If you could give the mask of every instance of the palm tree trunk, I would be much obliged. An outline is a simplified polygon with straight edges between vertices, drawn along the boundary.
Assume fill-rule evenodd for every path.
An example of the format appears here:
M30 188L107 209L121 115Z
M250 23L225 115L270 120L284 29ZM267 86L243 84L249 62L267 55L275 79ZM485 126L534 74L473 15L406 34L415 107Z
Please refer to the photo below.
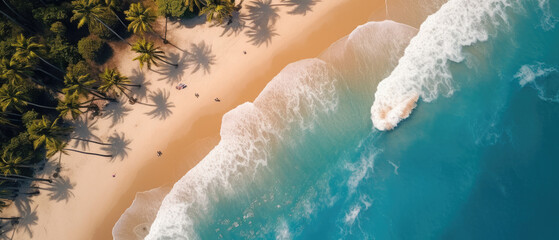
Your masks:
M89 142L101 145L112 145L109 143L105 143L92 140L77 138L72 137L71 139L81 141Z
M21 19L25 19L24 20L26 19L18 13L4 0L2 0L4 3L10 10L12 12L18 17Z
M62 82L63 82L63 79L60 78L55 76L47 71L41 68L37 67L36 68L37 70L46 74L53 78Z
M119 21L124 27L126 30L127 26L126 25L121 19L115 11L111 9L110 11L114 14Z
M79 153L98 156L104 157L108 157L110 158L114 157L112 155L108 155L95 153L86 152L74 149L66 149L69 151L77 152Z
M101 20L95 16L94 17L97 21L101 23L114 34L123 41L127 43L130 47L131 46L133 45L127 41L118 34L111 28Z
M38 181L42 181L52 183L52 179L36 178L20 175L13 175L11 174L9 175L0 176L0 179L11 180L15 181L20 180L25 180Z
M14 116L21 117L22 115L23 114L18 114L7 112L0 112L0 114L5 114Z
M119 87L118 89L128 98L130 103L132 104L136 103L136 100L127 94L123 89Z
M97 97L104 100L115 102L116 100L116 99L108 97L91 88L86 88L90 93L96 97Z
M164 44L168 44L169 43L167 39L166 40L167 32L167 28L168 18L166 13L165 16L165 29L164 36L163 40Z
M120 85L127 86L131 86L141 88L141 84L122 84Z
M0 10L0 13L13 22L17 25L30 32L34 33L37 32L27 27L10 16L6 13L4 11Z
M57 67L54 65L50 63L41 57L37 55L37 57L48 65L56 69L62 73L65 73L63 70L58 67Z
M47 109L57 110L56 109L55 107L51 107L42 105L29 102L25 101L26 104L27 102L27 104L32 106L39 107Z

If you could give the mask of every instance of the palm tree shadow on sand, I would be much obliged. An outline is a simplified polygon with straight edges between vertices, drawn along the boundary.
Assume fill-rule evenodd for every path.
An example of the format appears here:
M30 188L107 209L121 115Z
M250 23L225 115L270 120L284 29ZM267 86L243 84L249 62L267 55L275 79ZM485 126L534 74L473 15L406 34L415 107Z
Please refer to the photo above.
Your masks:
M93 134L93 131L98 131L98 127L95 125L97 120L91 120L86 117L81 117L81 118L73 122L72 129L73 127L73 131L71 134L71 138L76 139L73 142L73 148L77 148L78 146L85 150L89 149L90 140L95 141L101 141L101 139Z
M234 11L230 19L230 23L228 23L223 26L224 30L220 36L229 36L233 35L237 36L246 26L246 20L248 19L246 15L238 11Z
M265 43L267 47L271 42L273 37L278 36L274 26L279 17L278 13L279 9L276 5L272 4L271 0L260 0L253 2L247 7L249 13L248 18L251 22L249 29L246 34L249 38L250 43L256 46L260 46Z
M207 74L210 73L211 66L215 64L216 56L212 54L211 46L208 45L203 41L197 44L191 44L190 54L188 56L187 61L190 65L195 66L191 73L195 73L199 70L202 69L206 75Z
M174 84L182 81L182 76L184 75L185 71L188 67L188 52L183 52L182 54L176 53L170 53L167 60L178 65L177 67L167 64L162 65L158 70L158 73L162 75L162 78L158 79L159 81L166 80L166 84L174 85Z
M258 47L259 47L264 44L267 46L271 43L273 37L278 35L273 27L274 26L263 26L255 25L257 26L252 26L247 30L246 34L249 38L249 42L254 45Z
M153 94L149 96L149 99L154 103L152 104L146 104L146 105L155 107L154 108L154 109L146 113L147 115L151 116L152 120L154 118L160 118L158 119L163 120L165 119L173 113L170 109L175 107L175 105L171 102L169 102L169 98L170 94L167 90L158 89L157 92L151 93Z
M101 150L105 151L108 154L112 155L112 157L110 161L114 161L115 159L120 158L120 161L124 160L124 158L128 156L128 151L131 149L127 146L131 143L131 140L127 139L126 138L124 133L118 134L119 133L114 133L114 134L107 138L110 145L102 146Z
M292 10L288 12L288 14L297 15L306 15L307 13L312 11L312 7L317 4L321 0L287 0L283 2L285 2L289 5L294 6Z
M48 184L50 186L44 190L49 191L48 195L50 199L50 200L54 200L58 202L63 200L67 203L70 197L74 197L74 195L71 190L74 188L75 184L76 183L72 183L68 177L59 177L54 179L52 183Z
M34 202L30 199L22 196L16 199L14 202L20 218L15 226L14 224L15 231L20 232L18 231L23 231L28 234L30 239L33 239L33 233L31 230L32 226L37 225L38 217L37 210L38 204L32 210L31 203Z
M135 84L138 84L142 86L140 88L136 87L131 87L130 89L133 95L140 101L148 100L147 99L147 93L148 93L147 89L151 84L151 82L147 81L145 77L145 74L137 68L133 69L132 73L129 77L131 84L137 85Z
M111 126L112 127L118 123L122 122L124 118L132 109L129 107L125 106L125 104L122 100L118 102L112 102L106 105L103 109L103 118L110 118L112 119Z

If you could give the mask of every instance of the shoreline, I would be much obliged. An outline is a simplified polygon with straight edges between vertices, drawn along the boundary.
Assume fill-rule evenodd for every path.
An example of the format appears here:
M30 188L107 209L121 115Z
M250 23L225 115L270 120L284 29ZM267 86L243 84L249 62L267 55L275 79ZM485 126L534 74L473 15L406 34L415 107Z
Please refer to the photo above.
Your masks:
M87 155L71 154L63 157L59 190L63 191L65 198L54 198L51 192L44 192L22 207L28 210L22 222L28 224L19 228L13 239L64 239L71 235L73 239L111 239L113 226L125 210L131 205L136 193L174 184L202 159L219 141L219 133L223 114L245 102L254 100L263 89L287 64L303 59L316 57L329 46L352 31L359 25L371 20L382 20L385 16L384 1L345 0L341 2L317 2L306 15L289 15L285 7L280 7L279 18L275 26L277 36L273 37L269 45L253 46L244 32L231 36L221 36L223 27L211 27L207 24L196 23L191 26L187 23L170 24L168 37L171 42L184 48L210 50L208 56L214 56L213 62L208 69L195 70L190 66L196 64L182 59L185 54L170 46L159 45L183 64L179 70L169 69L169 78L162 78L159 73L138 69L138 63L131 60L134 54L120 42L112 43L114 54L108 65L117 67L134 81L144 81L144 88L148 89L144 96L139 98L141 102L152 100L151 96L157 96L157 90L162 92L165 115L145 116L153 110L150 106L138 104L131 106L126 103L120 104L120 118L105 116L93 122L92 135L104 141L117 139L121 148L118 156L111 160ZM104 150L103 146L89 145L83 149L95 152ZM180 91L173 89L178 82L187 82L188 88ZM52 159L42 175L48 176L54 167ZM164 151L162 158L155 155L156 150ZM222 99L221 103L212 102L215 97ZM245 2L242 12L252 2ZM194 98L194 92L200 93L200 98ZM199 17L189 21L198 21ZM169 81L173 73L174 80ZM243 55L245 49L248 53Z
M190 128L187 133L172 141L161 151L176 164L157 165L158 157L153 157L151 162L142 167L132 186L129 187L104 220L102 225L97 229L93 239L103 239L104 234L109 226L111 231L113 226L126 209L131 205L136 193L146 191L159 187L173 185L209 153L219 142L222 117L225 113L233 109L237 106L248 101L252 102L264 88L287 64L309 58L317 57L332 44L350 33L358 26L365 23L375 16L384 15L384 6L381 0L373 3L368 3L370 8L364 7L358 8L360 12L353 11L361 0L350 0L343 3L341 7L329 9L331 11L323 14L331 13L343 17L345 21L336 21L337 17L331 17L328 21L321 23L321 26L309 33L305 41L292 40L291 46L284 46L285 50L278 50L273 59L270 68L249 80L246 87L239 91L228 110L199 117L197 121L192 124L186 123L184 127ZM155 170L161 174L157 176L160 184L158 185L141 177ZM183 174L178 177L170 177L164 173L175 170L177 165L182 165L186 168ZM185 157L181 154L197 152L194 156ZM341 31L331 31L332 27ZM199 146L203 150L196 150Z

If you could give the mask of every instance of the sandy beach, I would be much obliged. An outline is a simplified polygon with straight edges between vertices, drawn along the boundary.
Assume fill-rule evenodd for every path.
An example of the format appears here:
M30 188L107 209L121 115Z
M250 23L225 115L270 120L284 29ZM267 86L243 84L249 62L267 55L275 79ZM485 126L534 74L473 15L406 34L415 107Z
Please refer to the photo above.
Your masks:
M132 90L139 101L132 106L123 96L119 103L113 103L106 106L102 116L91 120L84 118L76 122L74 137L104 142L111 145L101 145L84 141L70 143L71 147L79 150L114 155L111 159L76 153L63 155L61 177L54 180L54 184L29 201L16 201L4 214L22 216L13 239L112 239L112 228L123 212L131 205L136 193L163 186L171 186L200 161L220 140L219 134L222 116L227 112L245 102L254 100L270 80L288 64L303 59L315 57L337 40L347 35L359 25L371 20L380 21L389 18L418 28L424 17L406 13L422 5L413 1L392 0L387 8L383 0L368 1L362 0L345 0L341 1L310 1L308 6L293 6L274 0L271 6L275 15L265 29L258 29L254 26L261 24L251 11L258 11L256 1L245 1L239 15L229 26L213 26L200 17L179 22L169 22L167 36L171 44L163 45L162 41L152 36L158 46L162 47L171 61L179 64L178 68L163 64L150 70L139 68L138 62L131 60L136 56L124 42L112 42L113 56L107 63L106 67L116 67L135 84L142 84L141 88ZM43 177L51 176L56 166L56 159L52 159L41 173ZM157 32L163 32L164 19L158 19ZM188 86L181 90L175 89L180 82ZM162 156L157 157L157 151L162 151Z
M294 7L278 4L275 8L278 15L276 22L270 25L269 31L251 32L250 28L256 23L251 18L248 8L254 1L245 1L240 12L245 22L225 31L224 27L207 25L201 17L181 22L169 22L168 38L175 47L158 42L173 62L179 62L179 68L161 65L152 71L139 69L138 63L132 60L134 55L124 43L113 43L114 56L106 65L117 67L135 83L142 83L142 88L134 90L140 102L131 106L123 97L119 104L109 104L103 116L94 120L82 119L76 125L76 137L110 143L110 146L84 142L74 142L70 144L74 148L92 152L113 154L113 159L73 153L63 156L61 177L56 179L54 184L30 202L17 202L6 213L15 213L18 208L22 218L13 239L111 239L111 231L116 221L133 200L136 193L162 186L170 186L201 160L219 141L219 128L223 114L244 102L253 100L271 79L286 65L297 60L314 57L338 39L350 33L357 25L365 23L374 14L373 20L380 20L385 18L385 1L344 0L315 2L305 11L293 11ZM55 167L54 160L43 170L43 176L52 175ZM188 87L182 90L174 88L179 83L185 83ZM159 33L165 20L159 19ZM163 151L162 157L157 157L157 150Z

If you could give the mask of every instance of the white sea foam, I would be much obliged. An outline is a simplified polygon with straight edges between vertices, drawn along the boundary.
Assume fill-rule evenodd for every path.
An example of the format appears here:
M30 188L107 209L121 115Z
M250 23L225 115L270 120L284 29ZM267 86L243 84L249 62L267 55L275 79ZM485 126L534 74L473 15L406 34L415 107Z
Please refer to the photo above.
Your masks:
M276 232L276 239L279 240L287 240L292 238L289 229L289 227L284 219L283 219L277 227Z
M529 83L533 83L537 79L535 78L546 76L550 74L550 73L557 72L557 68L550 66L548 66L542 63L536 63L538 64L530 65L523 65L514 76L515 78L519 80L519 84L523 87L527 84Z
M549 0L538 0L538 4L543 14L541 18L541 25L544 30L548 31L554 28L557 23L559 21L554 15L553 17L552 9L551 11Z
M360 205L356 205L351 208L351 210L345 215L344 220L345 224L349 226L353 225L360 212L361 208L361 206Z
M538 63L534 64L528 65L523 65L513 77L518 80L521 87L528 85L532 86L538 93L538 97L542 100L550 102L554 102L559 103L559 84L557 76L553 77L550 77L551 74L559 75L559 71L555 67L547 65L543 63Z
M331 70L324 61L316 59L309 59L290 64L277 76L271 81L253 103L245 103L224 115L221 131L221 141L199 164L192 169L176 183L170 193L164 199L161 207L146 239L193 239L197 238L192 229L193 223L191 216L192 212L204 211L209 199L213 192L218 191L222 194L226 194L231 191L231 186L243 180L248 176L254 176L258 168L267 164L271 142L280 140L284 132L289 129L294 121L299 128L310 128L316 119L318 112L326 112L334 110L337 105L337 97L334 86L335 80L331 76ZM191 208L196 205L196 209Z
M452 95L456 87L452 82L452 77L449 67L449 63L463 61L465 57L462 52L462 48L488 39L491 30L508 23L506 11L519 5L517 0L451 0L441 7L439 11L432 15L423 23L417 36L412 39L398 65L390 75L379 84L375 96L375 100L371 109L371 117L374 127L380 130L391 130L402 120L408 117L420 96L426 102L434 100L440 95L447 96Z

